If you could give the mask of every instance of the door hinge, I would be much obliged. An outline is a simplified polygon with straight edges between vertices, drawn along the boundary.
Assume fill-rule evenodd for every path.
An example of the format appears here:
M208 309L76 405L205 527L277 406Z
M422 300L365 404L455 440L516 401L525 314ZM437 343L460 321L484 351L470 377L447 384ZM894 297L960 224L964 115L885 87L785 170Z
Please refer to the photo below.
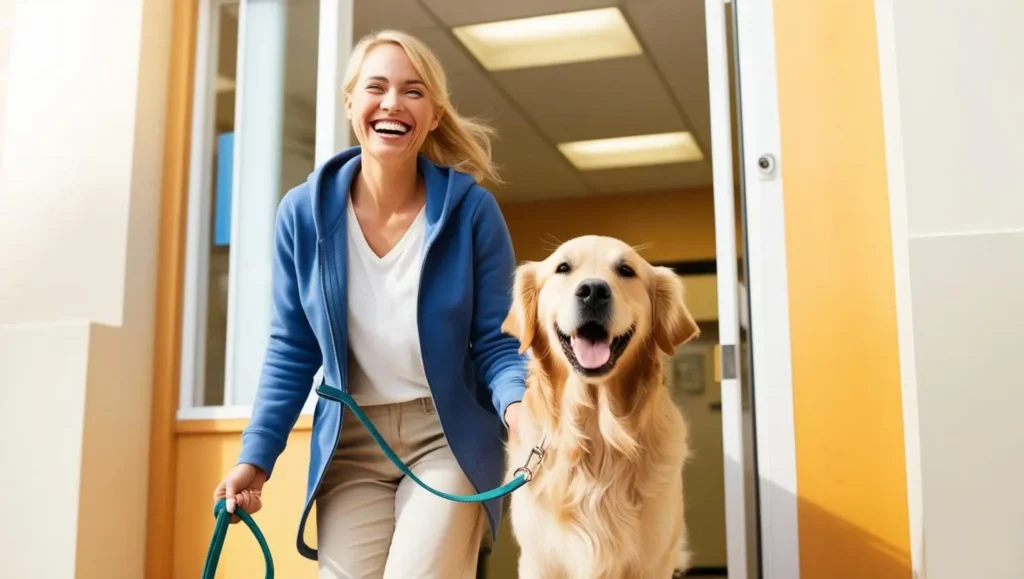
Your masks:
M720 365L721 364L720 374L723 380L727 380L736 379L736 349L735 345L721 345Z

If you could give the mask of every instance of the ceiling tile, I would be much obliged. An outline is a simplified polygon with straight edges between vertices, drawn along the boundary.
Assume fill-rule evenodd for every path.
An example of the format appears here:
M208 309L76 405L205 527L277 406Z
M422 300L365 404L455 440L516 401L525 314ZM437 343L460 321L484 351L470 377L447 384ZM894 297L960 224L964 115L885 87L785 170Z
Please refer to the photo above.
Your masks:
M520 120L517 112L487 76L479 72L470 72L449 76L449 88L453 104L460 113L467 116L481 117L491 123L507 118L512 121Z
M606 0L519 0L515 2L507 2L472 0L420 0L420 2L436 15L443 25L450 27L471 24L529 17L591 9L617 5L617 2Z
M651 58L665 79L675 99L682 108L693 126L697 137L706 155L710 157L710 142L707 68L706 29L703 2L696 0L634 0L627 5L626 12L648 50Z
M446 73L450 75L466 73L475 73L482 74L482 69L454 37L451 33L440 27L430 27L432 28L409 29L408 32L426 43L441 61Z
M494 161L499 164L502 177L506 184L495 188L494 193L500 200L517 201L586 195L587 188L575 170L525 122L510 121L506 118L498 124L498 137L493 144Z
M705 162L689 163L597 171L582 172L582 175L590 190L597 194L632 193L652 192L670 190L681 190L698 187L705 187L711 183L711 172L709 163Z
M436 22L424 8L417 2L410 0L355 0L354 5L354 41L366 34L383 29L393 29L408 30L435 26Z
M560 66L510 71L494 75L510 96L550 139L556 142L678 131L686 128L670 97L647 58L642 56Z

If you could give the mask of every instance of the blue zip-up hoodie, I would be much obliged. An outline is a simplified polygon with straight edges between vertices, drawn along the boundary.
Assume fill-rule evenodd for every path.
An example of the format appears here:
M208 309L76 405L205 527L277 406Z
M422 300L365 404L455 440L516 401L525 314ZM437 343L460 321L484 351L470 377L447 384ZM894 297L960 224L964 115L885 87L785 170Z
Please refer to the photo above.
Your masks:
M515 260L509 232L494 196L468 175L434 163L420 155L417 166L426 183L426 236L418 300L418 328L426 375L445 435L456 459L479 493L501 485L504 478L504 413L509 404L520 401L525 390L526 359L518 353L519 342L501 331L500 327L510 307ZM250 423L242 435L242 448L238 462L256 465L270 475L311 390L316 370L323 365L325 383L347 390L347 197L362 160L357 146L337 154L312 173L306 182L289 191L280 204L276 215L271 329L263 369ZM320 398L315 406L306 498L298 529L297 546L301 555L315 560L318 553L303 540L305 525L322 478L338 442L342 425L340 403ZM484 503L495 538L501 513L501 498Z

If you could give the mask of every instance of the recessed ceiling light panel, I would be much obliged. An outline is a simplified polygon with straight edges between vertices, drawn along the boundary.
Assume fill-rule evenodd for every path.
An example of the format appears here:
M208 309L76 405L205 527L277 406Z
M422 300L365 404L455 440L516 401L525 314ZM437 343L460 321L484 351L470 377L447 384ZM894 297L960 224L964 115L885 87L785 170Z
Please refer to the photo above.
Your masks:
M642 53L642 48L619 9L612 7L598 9L455 27L452 32L487 70L495 71L581 62L638 55Z
M687 132L674 132L562 143L558 145L559 150L576 168L582 171L656 165L697 161L703 159L703 155L692 135Z

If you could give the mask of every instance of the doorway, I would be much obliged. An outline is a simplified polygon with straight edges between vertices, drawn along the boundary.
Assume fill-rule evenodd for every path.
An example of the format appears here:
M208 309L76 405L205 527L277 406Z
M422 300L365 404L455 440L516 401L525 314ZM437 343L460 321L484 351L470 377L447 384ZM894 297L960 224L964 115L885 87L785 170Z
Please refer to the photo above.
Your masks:
M189 236L193 261L184 331L192 350L183 352L181 416L243 416L252 397L267 325L266 241L276 200L325 158L354 142L342 108L340 84L349 49L364 34L384 28L405 29L435 50L448 72L453 102L461 113L486 120L498 130L493 152L505 184L485 184L496 196L508 223L519 260L542 259L556 242L587 233L611 235L638 246L650 262L671 267L683 278L703 337L680 348L666 365L667 383L689 422L694 455L684 474L693 568L687 576L797 578L795 480L784 254L777 134L771 9L762 3L689 0L556 0L505 3L470 0L208 0L215 8L221 58L209 78L208 116L215 119L215 141L193 149L196 185L206 198L189 211L209 212L205 235ZM486 555L480 574L491 579L515 577L516 548L505 521L501 539Z

